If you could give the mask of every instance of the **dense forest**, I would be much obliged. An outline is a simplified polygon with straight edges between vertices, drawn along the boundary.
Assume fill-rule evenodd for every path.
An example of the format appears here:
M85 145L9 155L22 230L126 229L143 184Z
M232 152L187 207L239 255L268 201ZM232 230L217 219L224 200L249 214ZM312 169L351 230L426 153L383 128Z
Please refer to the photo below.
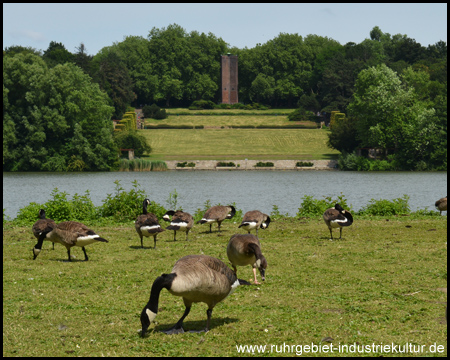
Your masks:
M187 107L196 100L220 101L220 55L230 53L238 55L239 99L243 104L260 103L271 107L299 109L305 112L340 115L332 118L329 146L343 152L342 167L352 168L355 163L353 152L359 148L381 148L381 159L395 165L392 169L421 170L442 170L447 168L447 47L444 41L425 47L405 35L383 33L379 27L374 27L367 38L359 44L351 42L343 45L328 37L280 33L278 37L250 49L233 47L211 33L187 32L176 23L163 29L151 28L147 37L129 36L122 41L103 48L96 55L89 55L82 43L73 54L62 43L52 42L45 51L17 46L5 47L3 56L3 171L54 170L111 170L117 166L117 147L113 135L111 118L121 119L129 106L139 107L155 103L163 107Z

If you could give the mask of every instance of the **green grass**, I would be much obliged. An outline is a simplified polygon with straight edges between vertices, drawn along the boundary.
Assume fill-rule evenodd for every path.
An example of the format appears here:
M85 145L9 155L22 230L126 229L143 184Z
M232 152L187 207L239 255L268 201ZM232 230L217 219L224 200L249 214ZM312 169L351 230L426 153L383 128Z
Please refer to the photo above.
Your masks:
M205 116L199 115L185 115L181 116L171 115L167 118L163 120L157 120L149 118L145 119L145 125L162 125L200 127L200 126L218 128L222 127L253 126L253 127L260 126L286 126L301 125L316 129L317 127L316 123L308 121L296 122L298 121L289 121L286 116L276 116L268 114L264 116L252 114L247 115L209 115Z
M36 242L29 227L12 227L6 222L3 229L3 356L237 356L236 345L293 345L330 344L321 340L327 337L334 338L333 344L416 344L429 346L435 343L447 346L447 328L444 316L447 297L441 289L447 287L447 218L401 216L369 220L356 218L352 226L344 229L342 240L329 241L329 232L320 217L312 219L287 219L272 221L268 229L259 231L263 252L268 262L265 283L257 286L242 286L215 308L212 315L211 330L205 334L188 333L170 336L157 331L171 326L180 318L184 310L182 299L173 296L164 289L161 293L158 316L149 329L149 335L143 339L138 336L140 312L148 300L151 286L156 276L170 272L175 261L186 254L205 254L217 257L227 263L226 246L231 235L241 231L236 223L227 220L222 225L224 235L209 234L207 225L195 225L189 236L191 241L172 241L173 234L170 230L159 235L156 250L151 249L153 239L144 239L145 250L139 247L139 238L132 224L103 226L88 224L110 242L89 245L86 249L90 259L87 263L80 248L71 249L78 261L66 262L66 248L45 242L42 253L33 262L31 249ZM206 319L206 304L194 304L185 322L185 329L202 329ZM251 267L238 267L238 277L248 280L252 277ZM280 353L264 355L294 355Z
M186 160L207 160L260 159L274 160L278 159L311 160L336 159L340 152L326 147L327 131L303 129L195 129L187 130L159 129L157 130L142 130L142 134L146 137L152 148L151 159L175 160L181 159Z
M167 114L172 115L192 115L196 114L207 115L213 115L222 114L237 115L237 114L245 116L252 115L287 115L296 109L279 109L257 110L231 109L216 109L194 110L190 110L187 108L171 108L166 110Z

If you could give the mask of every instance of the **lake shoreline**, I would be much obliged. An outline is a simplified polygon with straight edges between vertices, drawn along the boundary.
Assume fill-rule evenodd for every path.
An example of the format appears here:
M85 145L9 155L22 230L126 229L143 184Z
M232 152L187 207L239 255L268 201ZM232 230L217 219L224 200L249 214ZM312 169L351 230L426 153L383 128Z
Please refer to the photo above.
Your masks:
M181 163L184 161L171 160L166 162L168 170L179 170L183 171L190 170L192 171L197 170L296 170L300 171L305 170L337 170L337 160L308 160L303 162L312 162L314 166L308 167L297 167L296 164L299 160L249 160L246 159L242 160L196 160L186 161L186 163L194 163L196 167L177 167L177 164ZM259 162L265 163L269 162L273 163L274 167L258 167L254 166ZM217 166L218 162L225 163L233 163L237 166Z

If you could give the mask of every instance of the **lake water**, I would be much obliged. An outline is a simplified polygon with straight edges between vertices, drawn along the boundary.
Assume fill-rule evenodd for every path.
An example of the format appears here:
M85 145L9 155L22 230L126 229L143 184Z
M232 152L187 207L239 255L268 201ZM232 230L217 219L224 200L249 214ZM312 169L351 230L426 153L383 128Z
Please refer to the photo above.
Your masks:
M301 204L301 198L306 194L318 199L328 196L335 198L342 193L356 211L368 204L371 199L393 199L408 195L411 210L424 209L434 209L435 201L447 195L447 172L352 172L330 171L287 171L260 170L256 171L174 171L152 172L106 172L84 173L3 173L3 207L7 216L15 218L19 210L33 201L42 204L50 199L51 191L55 188L68 193L70 198L76 193L83 195L87 189L95 206L100 206L108 194L114 194L114 180L120 180L121 186L127 191L132 190L132 181L137 180L150 199L168 208L169 194L175 190L178 194L178 206L193 214L198 208L203 208L206 200L210 200L212 205L220 204L225 205L235 202L238 208L244 212L256 209L268 214L272 211L273 205L277 205L280 212L294 216Z

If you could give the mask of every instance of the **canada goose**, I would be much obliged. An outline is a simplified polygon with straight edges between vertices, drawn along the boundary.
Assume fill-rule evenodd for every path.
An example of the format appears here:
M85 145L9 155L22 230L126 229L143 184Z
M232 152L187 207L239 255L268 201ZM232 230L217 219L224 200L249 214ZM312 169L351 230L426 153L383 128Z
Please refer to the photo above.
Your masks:
M88 258L84 247L95 242L108 242L106 239L102 238L93 231L83 224L75 221L66 221L55 225L55 227L50 231L43 231L39 237L38 242L33 249L34 261L40 253L43 241L46 238L52 241L60 243L66 247L68 255L68 260L71 261L70 251L71 247L76 246L82 247L85 257L86 262Z
M436 209L440 211L440 216L442 213L442 211L447 211L447 196L445 197L440 199L436 201L435 205Z
M39 220L37 220L34 224L32 228L32 231L37 240L38 239L39 239L40 234L43 232L48 232L52 230L56 224L54 220L46 218L45 210L44 209L40 209L38 215L39 213ZM55 241L52 241L53 249L54 251L54 245Z
M265 270L267 267L267 262L261 251L261 246L257 236L250 234L236 234L231 237L227 247L227 255L233 267L235 273L237 273L236 266L252 265L253 269L254 279L254 284L261 284L257 281L256 274L256 267L259 270L262 280L265 281Z
M218 224L218 230L220 234L220 228L222 221L226 219L231 219L235 215L236 211L234 207L230 205L226 206L217 205L210 208L206 211L202 219L196 222L202 224L206 223L210 224L210 234L212 231L212 223L217 222Z
M257 210L252 210L254 211L250 211L246 212L243 218L242 223L237 227L239 228L243 227L242 228L248 231L249 235L250 234L250 230L256 229L256 236L258 233L258 228L266 229L269 225L271 220L269 216Z
M236 274L224 263L220 259L205 255L189 255L183 257L176 262L170 274L163 274L155 279L152 286L149 300L142 311L140 318L142 327L141 336L144 337L150 324L156 317L158 310L158 303L161 290L165 288L173 295L182 297L184 302L185 308L184 314L174 326L167 330L163 331L167 334L184 333L182 323L190 311L192 303L201 302L208 304L206 329L202 330L189 332L196 332L209 331L209 329L212 311L216 304L223 300L235 290L238 285L251 285L247 282L237 278Z
M334 208L327 209L323 214L323 218L330 231L331 240L333 240L332 232L332 228L340 228L340 240L342 236L342 226L350 226L353 222L353 218L350 212L344 209L337 203Z
M135 226L136 230L140 237L141 245L143 249L143 236L147 237L152 236L154 237L154 248L156 248L156 238L159 233L165 231L160 225L157 217L153 214L147 212L147 207L150 203L150 199L145 199L143 202L143 214L138 216L135 222Z
M186 212L169 210L162 218L166 221L170 221L170 215L172 218L170 225L165 230L174 230L174 241L176 241L176 231L181 230L186 232L186 241L188 241L188 234L190 230L193 226L194 222L192 215Z

